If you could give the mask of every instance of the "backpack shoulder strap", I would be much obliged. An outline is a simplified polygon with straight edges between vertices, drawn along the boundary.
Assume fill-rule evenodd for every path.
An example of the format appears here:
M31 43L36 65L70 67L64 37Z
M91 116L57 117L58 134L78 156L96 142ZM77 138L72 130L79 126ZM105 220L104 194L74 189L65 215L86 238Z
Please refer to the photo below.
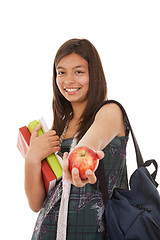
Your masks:
M127 122L128 128L130 130L134 145L136 154L137 166L139 167L143 165L144 163L140 149L137 141L131 126L129 119L125 110L123 106L118 102L114 100L106 100L108 101L104 101L102 105L96 110L94 117L95 117L95 116L101 107L102 107L107 104L113 103L118 105L120 108L123 114L123 116Z
M112 103L117 104L120 108L123 114L123 116L124 118L127 123L128 129L130 130L134 144L136 155L137 162L137 166L140 167L142 164L143 166L143 160L138 144L132 129L129 119L125 110L123 106L118 102L114 100L106 100L108 101L104 101L102 105L97 109L94 115L94 119L97 113L104 105ZM106 179L106 177L105 173L103 160L102 159L99 163L99 166L96 172L96 175L99 180L100 186L100 190L102 194L102 197L104 205L106 205L109 198L108 193L108 179ZM94 184L93 187L94 188L98 185Z

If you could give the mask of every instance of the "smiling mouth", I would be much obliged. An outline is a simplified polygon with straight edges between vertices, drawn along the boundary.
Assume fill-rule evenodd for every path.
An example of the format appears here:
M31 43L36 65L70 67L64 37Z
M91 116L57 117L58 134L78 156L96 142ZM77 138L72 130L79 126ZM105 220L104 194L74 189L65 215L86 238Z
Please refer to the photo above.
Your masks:
M74 92L79 90L81 88L65 88L63 89L67 92Z

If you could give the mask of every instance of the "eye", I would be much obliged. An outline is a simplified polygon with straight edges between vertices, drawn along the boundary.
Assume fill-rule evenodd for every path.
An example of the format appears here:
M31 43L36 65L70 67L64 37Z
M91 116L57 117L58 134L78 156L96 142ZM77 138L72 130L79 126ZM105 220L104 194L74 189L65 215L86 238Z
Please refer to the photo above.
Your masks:
M80 70L77 70L76 73L79 74L83 74L84 72Z
M58 71L57 74L60 75L64 75L65 72L63 71Z

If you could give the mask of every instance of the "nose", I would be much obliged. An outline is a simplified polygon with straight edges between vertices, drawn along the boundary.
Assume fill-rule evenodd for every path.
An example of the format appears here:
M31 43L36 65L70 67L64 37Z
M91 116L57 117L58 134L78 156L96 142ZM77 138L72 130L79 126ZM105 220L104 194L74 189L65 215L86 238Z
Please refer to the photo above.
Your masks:
M68 73L64 82L66 83L64 84L71 84L75 82L73 74L69 73Z

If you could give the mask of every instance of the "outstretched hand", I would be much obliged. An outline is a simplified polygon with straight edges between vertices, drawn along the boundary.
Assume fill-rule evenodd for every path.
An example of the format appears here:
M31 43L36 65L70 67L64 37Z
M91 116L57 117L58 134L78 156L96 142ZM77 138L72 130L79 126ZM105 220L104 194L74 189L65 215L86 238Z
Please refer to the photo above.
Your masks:
M68 160L68 157L69 153L65 152L63 156L63 173L66 180L77 187L82 187L86 185L88 183L92 184L96 183L97 179L94 172L89 169L87 169L85 174L87 178L88 179L82 180L79 175L79 171L78 168L73 168L71 173L70 171L69 168ZM96 152L97 154L100 161L104 156L104 152L102 151L98 151Z

